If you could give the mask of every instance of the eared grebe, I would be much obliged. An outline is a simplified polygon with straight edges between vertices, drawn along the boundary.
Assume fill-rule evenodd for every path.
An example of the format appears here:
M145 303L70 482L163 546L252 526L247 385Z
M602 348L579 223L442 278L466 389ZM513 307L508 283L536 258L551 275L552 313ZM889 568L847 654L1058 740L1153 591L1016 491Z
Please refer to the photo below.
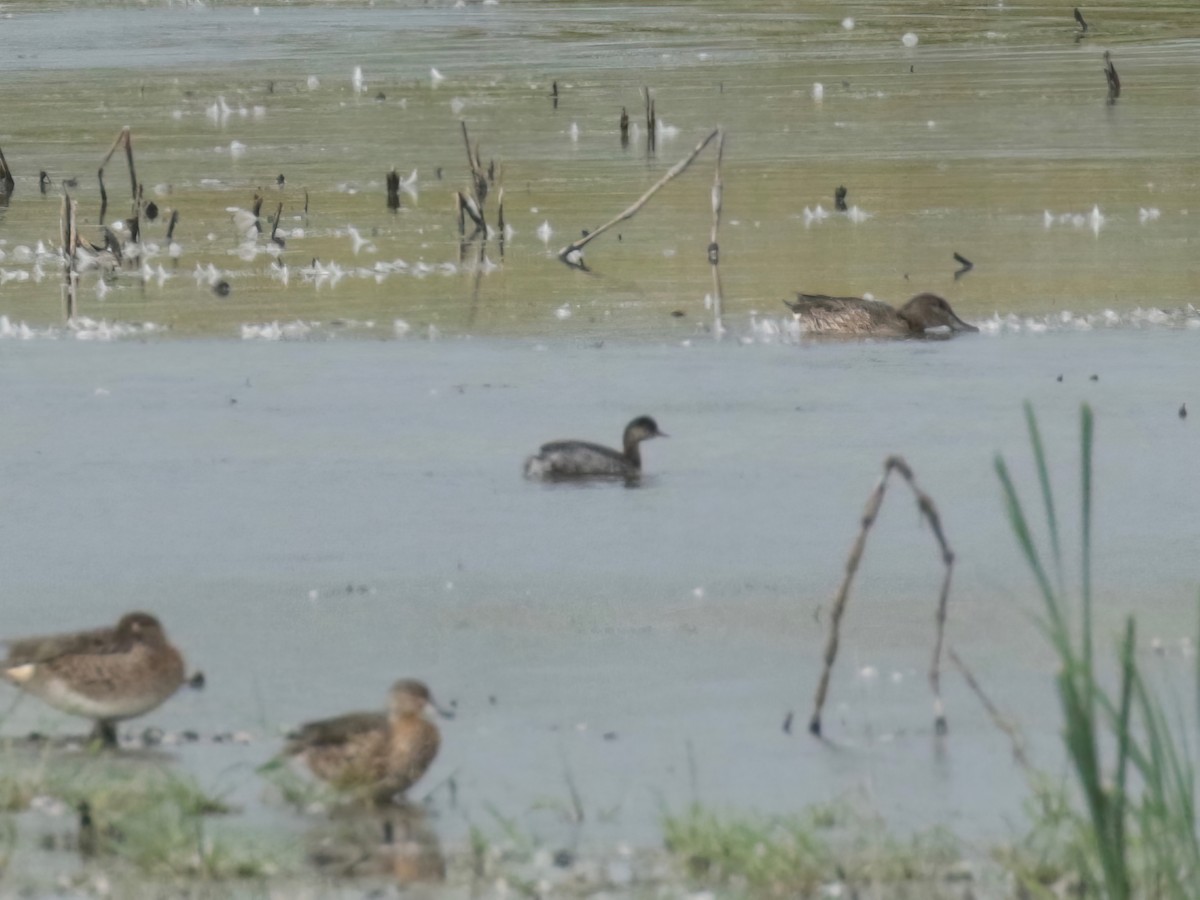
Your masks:
M386 803L395 795L404 792L420 779L436 757L440 744L440 730L422 714L428 706L444 717L452 718L453 714L435 703L427 686L422 681L406 679L395 682L390 691L390 707L387 713L360 712L308 723L292 735L284 751L285 755L301 757L315 775L340 789L357 792L379 803Z
M184 681L184 662L179 652L169 642L157 618L146 613L136 612L123 615L116 627L10 641L8 658L3 662L4 676L12 683L63 712L95 720L96 725L93 737L107 746L117 746L116 722L142 715L160 705L177 690Z
M537 454L528 458L525 464L526 477L550 480L602 477L637 478L641 472L640 442L652 438L669 436L659 429L654 419L648 416L639 416L628 423L623 436L623 452L593 443L573 440L552 442L543 445Z
M977 332L978 328L962 320L955 314L946 300L932 293L919 293L898 309L879 301L845 297L798 293L795 301L783 300L803 326L805 333L820 335L907 337L939 336L930 329L946 329L950 332Z

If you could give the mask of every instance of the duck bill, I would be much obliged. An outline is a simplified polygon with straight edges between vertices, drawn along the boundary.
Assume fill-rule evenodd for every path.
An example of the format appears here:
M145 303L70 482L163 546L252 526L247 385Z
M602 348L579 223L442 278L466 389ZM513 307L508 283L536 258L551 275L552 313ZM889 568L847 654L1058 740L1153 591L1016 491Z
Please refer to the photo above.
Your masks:
M431 697L429 701L429 706L441 717L445 719L455 719L455 711L440 705Z
M671 436L669 434L661 431L657 431L654 436L656 437L667 438Z

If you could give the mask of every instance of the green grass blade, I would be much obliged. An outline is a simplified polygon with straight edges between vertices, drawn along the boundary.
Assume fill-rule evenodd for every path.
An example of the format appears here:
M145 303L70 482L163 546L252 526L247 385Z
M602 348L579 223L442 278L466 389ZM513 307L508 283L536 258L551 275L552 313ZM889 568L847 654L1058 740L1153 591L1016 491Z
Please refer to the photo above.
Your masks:
M1093 657L1092 636L1091 535L1093 467L1094 420L1091 408L1084 403L1081 412L1081 500L1082 530L1081 541L1083 634L1082 638L1084 666L1091 676Z
M1059 533L1054 501L1044 449L1032 404L1026 400L1024 409L1031 445L1034 455L1048 528L1058 585L1060 594L1064 592Z

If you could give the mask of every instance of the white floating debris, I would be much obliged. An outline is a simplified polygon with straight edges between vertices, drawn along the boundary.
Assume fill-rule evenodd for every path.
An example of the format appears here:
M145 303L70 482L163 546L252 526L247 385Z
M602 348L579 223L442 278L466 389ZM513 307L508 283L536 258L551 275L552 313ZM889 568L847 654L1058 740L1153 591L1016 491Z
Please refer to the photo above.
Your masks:
M848 31L854 30L855 25L855 19L851 17L847 17L842 20L841 24L842 28Z
M901 39L903 45L908 48L912 48L917 46L919 42L919 39L916 33L910 31L904 34Z
M678 136L680 132L680 127L667 124L665 120L661 118L656 118L656 134L658 139L663 140L669 140Z
M239 158L245 154L246 150L246 145L234 139L229 146L229 150L231 158Z
M353 254L357 256L362 249L368 252L376 252L376 247L369 239L362 237L357 229L353 226L347 226L347 232L352 240Z
M1161 214L1159 208L1139 208L1139 223L1144 225L1149 222L1159 219Z
M572 312L568 304L565 304L555 310L555 316L560 320L564 320L570 318L572 314Z
M216 102L206 108L206 114L209 119L220 124L224 124L232 113L232 109L228 106L223 95L219 95Z
M829 214L819 203L813 210L806 206L803 211L804 223L806 227L811 225L814 222L819 222L828 218Z
M1094 235L1098 236L1106 221L1106 217L1099 210L1098 205L1094 205L1092 212L1089 215L1088 221Z
M410 333L411 327L404 319L395 319L393 325L393 332L395 336L402 337Z
M415 199L418 197L418 169L414 169L408 177L400 179L399 186L403 191Z
M854 224L860 224L873 216L854 204L846 213L847 218Z
M578 125L576 122L572 122L569 128L568 133L572 142L578 142L580 134L580 130Z
M451 112L455 115L460 115L466 106L466 102L462 98L455 97L450 102L450 106Z
M821 102L824 96L824 88L823 84L818 82L813 84L811 91L811 94L814 101Z
M306 83L307 87L310 91L318 89L320 85L319 78L315 75L308 75Z
M536 233L538 237L544 244L548 244L554 232L548 221L545 221L537 228Z
M441 83L446 80L446 77L436 68L431 67L430 72L430 77L432 86L436 87Z
M355 66L352 76L352 84L353 88L356 93L361 93L365 91L366 86L361 66Z

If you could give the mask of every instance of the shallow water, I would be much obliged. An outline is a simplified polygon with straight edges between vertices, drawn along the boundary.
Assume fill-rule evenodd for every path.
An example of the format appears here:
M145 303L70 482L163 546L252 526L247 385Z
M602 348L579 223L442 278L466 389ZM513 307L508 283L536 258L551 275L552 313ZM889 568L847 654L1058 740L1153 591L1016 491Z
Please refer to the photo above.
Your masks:
M5 635L105 623L133 607L156 611L210 687L180 695L144 721L171 730L248 733L253 742L181 748L181 766L246 806L249 820L285 821L254 772L296 721L379 704L394 677L420 675L459 710L428 780L448 841L499 811L553 841L657 843L659 813L697 798L718 806L775 811L858 793L900 826L950 825L965 835L1003 836L1018 818L1025 783L1004 742L954 673L943 678L952 734L937 742L926 682L939 558L902 485L894 484L857 581L821 744L803 735L831 600L865 500L888 453L903 453L940 508L957 556L948 640L1026 729L1038 760L1059 766L1052 663L1032 623L1037 598L1006 526L991 461L1003 451L1033 499L1020 402L1035 401L1060 487L1060 510L1074 511L1078 404L1098 412L1097 574L1105 635L1136 609L1144 638L1160 637L1167 673L1195 648L1179 639L1194 631L1197 433L1176 411L1194 398L1196 144L1200 33L1188 8L1105 7L1079 42L1070 16L1029 6L924 4L721 4L279 5L87 5L5 3L6 126L0 141L18 186L0 221L0 495ZM57 246L60 180L75 176L85 234L98 235L95 168L124 124L132 126L138 175L160 206L180 210L178 263L167 254L161 220L145 227L157 250L146 275L83 276L79 318L64 325ZM948 342L803 344L778 301L796 289L896 298L937 289L985 333ZM541 486L520 478L521 459L545 440L572 436L615 443L629 417L651 413L673 437L645 447L648 476L641 488ZM554 251L629 205L718 122L725 128L721 322L707 299L711 153L586 253L591 274L563 267ZM460 247L450 197L467 186L460 120L501 168L510 239ZM227 209L248 207L259 188L268 214L284 203L286 283L263 235L244 243ZM648 154L642 133L623 149L616 124L622 105L638 120L642 85L655 89L659 116L680 130ZM4 722L5 734L81 727L25 701ZM392 166L419 179L396 215L385 210L382 176ZM111 220L128 212L127 174L118 155L106 170ZM1112 49L1126 90L1108 106L1100 61ZM840 183L863 215L822 217ZM582 829L566 822L570 777L587 812ZM976 266L955 282L956 250ZM35 174L44 167L55 183L43 197ZM213 277L232 283L227 299L212 294ZM353 251L351 225L372 244Z
M1200 30L1185 8L1106 7L1082 41L1070 16L1019 5L809 4L804 13L771 4L608 5L504 3L490 6L166 5L79 9L78 4L7 4L6 35L20 49L0 72L10 123L2 146L17 175L16 194L1 215L0 312L38 327L62 321L61 286L55 259L61 179L76 177L84 234L99 240L96 169L121 125L132 126L138 176L158 205L180 211L178 262L167 255L162 221L146 225L147 240L160 246L144 277L128 273L100 288L95 273L84 277L80 307L90 318L155 323L177 334L237 335L246 322L350 320L368 334L390 336L393 319L456 333L596 332L631 335L663 330L673 310L696 316L712 287L707 263L711 151L634 218L588 247L589 276L559 264L555 250L624 209L717 123L726 129L722 272L728 313L780 309L779 299L798 289L902 299L922 288L944 292L965 316L1183 306L1197 297L1190 213L1197 205L1195 108L1200 84ZM511 238L459 251L452 191L468 188L460 121L499 168ZM259 188L266 216L282 201L287 285L260 235L245 249L226 209L250 206ZM654 88L659 118L677 130L648 155L643 134L622 149L616 123L622 106L639 122L642 86ZM390 167L418 172L418 196L393 215L384 206L383 176ZM108 166L109 220L128 213L128 180L120 154ZM1104 49L1112 49L1125 87L1117 104L1108 106L1101 62ZM864 218L823 217L839 184ZM13 250L41 242L51 255L19 263ZM313 260L340 267L345 277L304 275ZM954 251L977 266L956 283ZM224 276L234 289L225 299L212 295L210 282ZM54 180L47 197L37 191L40 168ZM355 254L350 225L372 242ZM365 72L362 93L350 84L356 64ZM375 269L398 259L409 267L399 272ZM899 39L910 29L921 42L909 49Z
M1 485L7 633L39 632L56 623L101 624L134 607L157 611L210 687L181 695L144 721L169 729L250 732L254 744L185 750L184 765L255 805L263 787L250 768L275 752L279 730L306 718L378 705L395 676L420 675L459 710L426 787L455 778L457 806L440 797L447 837L496 808L518 817L543 801L566 803L569 770L589 810L585 836L654 842L661 803L679 808L692 797L687 747L695 754L700 798L716 805L785 810L859 790L903 824L949 823L972 833L1002 834L1024 791L1004 741L954 674L945 678L951 738L935 742L925 676L940 569L935 546L901 485L893 485L856 585L827 721L831 746L780 731L787 711L806 722L828 610L861 508L887 453L903 452L938 505L958 558L948 636L1001 706L1017 714L1046 766L1058 759L1050 660L1031 621L1037 598L1006 526L991 461L1004 452L1027 494L1033 486L1019 403L1027 397L1038 406L1065 512L1074 509L1077 404L1092 402L1098 419L1096 560L1105 635L1136 609L1144 637L1160 636L1173 666L1194 626L1197 431L1175 413L1188 394L1196 331L1125 331L965 338L943 344L679 345L470 340L256 345L228 342L0 344ZM521 458L545 439L569 436L615 440L627 417L650 411L673 437L646 446L647 480L641 488L544 486L520 478ZM6 731L78 728L28 701L5 724ZM571 831L555 813L529 813L531 825L553 836Z

